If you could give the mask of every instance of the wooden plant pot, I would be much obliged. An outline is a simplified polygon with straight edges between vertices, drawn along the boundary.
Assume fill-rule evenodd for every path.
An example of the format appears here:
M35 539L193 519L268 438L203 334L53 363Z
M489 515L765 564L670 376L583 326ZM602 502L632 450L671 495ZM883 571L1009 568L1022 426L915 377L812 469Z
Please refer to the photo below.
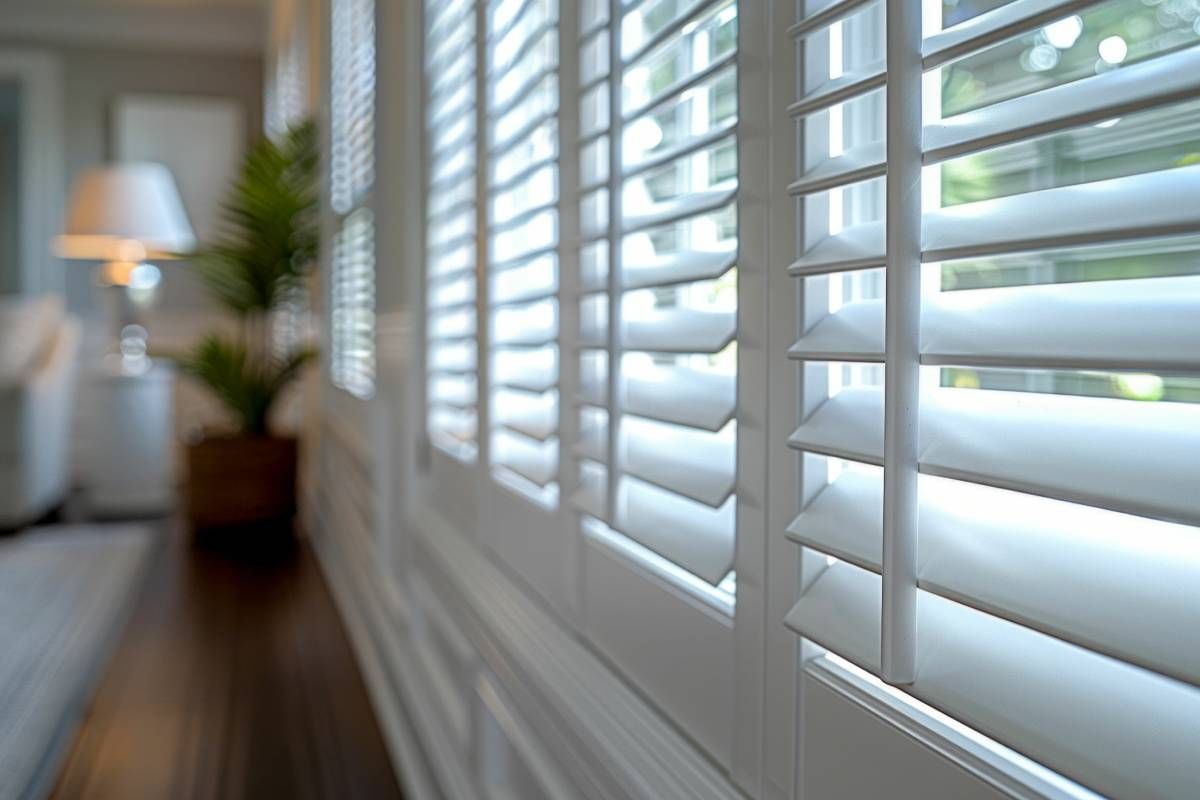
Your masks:
M297 442L295 438L238 435L206 438L187 446L187 480L185 488L186 513L193 530L247 526L262 523L280 523L289 521L296 511Z

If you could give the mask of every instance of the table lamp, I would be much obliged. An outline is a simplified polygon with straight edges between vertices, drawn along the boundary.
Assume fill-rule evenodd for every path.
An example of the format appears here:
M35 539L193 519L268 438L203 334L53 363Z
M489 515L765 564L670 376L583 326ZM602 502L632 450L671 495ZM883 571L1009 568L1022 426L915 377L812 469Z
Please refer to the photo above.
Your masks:
M158 282L159 270L145 261L179 258L194 249L196 242L171 172L162 164L130 162L92 168L80 175L72 188L64 232L56 240L56 253L63 258L102 262L97 271L97 283L118 293L116 300L120 311L112 313L114 328L119 334L132 323L132 313L128 306L127 290L151 287ZM140 345L144 354L145 343L143 330Z

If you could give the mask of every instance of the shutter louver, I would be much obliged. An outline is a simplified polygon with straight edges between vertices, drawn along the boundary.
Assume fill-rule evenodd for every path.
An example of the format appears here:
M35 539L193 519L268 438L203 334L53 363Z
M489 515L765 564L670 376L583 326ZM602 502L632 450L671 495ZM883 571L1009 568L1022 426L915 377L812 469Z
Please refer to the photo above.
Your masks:
M556 503L558 460L558 257L558 131L558 41L556 0L492 0L487 6L486 120L489 167L487 179L488 263L488 333L491 466L511 486L545 502Z
M736 190L736 2L627 3L616 20L583 15L579 49L596 56L582 60L580 159L585 188L579 205L584 238L581 248L581 439L573 449L579 460L580 488L573 498L575 508L715 586L729 575L734 563L736 452Z
M827 485L810 499L785 532L813 562L785 624L795 632L1074 781L1111 797L1189 797L1200 783L1200 627L1200 505L1196 498L1200 426L1200 210L1200 125L1196 100L1200 30L1134 2L1013 1L923 38L910 35L916 3L814 2L791 29L801 47L829 55L829 74L807 76L788 112L815 142L789 189L810 219L828 217L828 231L786 266L807 293L828 292L828 311L808 312L789 355L827 378L788 443L830 472ZM901 196L885 181L924 166L920 226L880 201ZM931 90L909 161L898 161L913 133L885 98L919 101ZM1148 28L1139 40L1089 39L1144 11ZM890 439L885 420L912 431L915 459ZM918 376L918 402L908 404L901 388L908 369ZM919 274L919 311L907 305L903 285ZM881 60L880 25L896 51ZM915 537L915 563L904 559L907 534ZM915 656L905 677L904 653Z
M330 205L339 218L334 238L331 269L331 379L335 385L363 398L374 392L375 370L375 273L374 220L369 203L374 181L375 40L375 8L373 0L334 0L331 6L330 99Z

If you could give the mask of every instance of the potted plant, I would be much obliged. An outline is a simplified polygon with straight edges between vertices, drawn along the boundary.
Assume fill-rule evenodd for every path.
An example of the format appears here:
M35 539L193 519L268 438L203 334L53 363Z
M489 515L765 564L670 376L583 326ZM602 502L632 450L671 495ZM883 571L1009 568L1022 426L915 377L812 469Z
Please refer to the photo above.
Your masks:
M206 386L230 412L233 430L207 432L187 445L186 514L194 530L290 519L295 509L297 446L294 436L275 435L270 428L271 412L279 396L316 354L306 342L276 342L272 324L281 307L300 296L318 251L316 130L311 121L294 127L279 142L264 138L251 148L222 207L222 228L213 242L202 245L193 262L213 298L237 318L237 335L212 333L204 337L191 351L175 359L183 372Z

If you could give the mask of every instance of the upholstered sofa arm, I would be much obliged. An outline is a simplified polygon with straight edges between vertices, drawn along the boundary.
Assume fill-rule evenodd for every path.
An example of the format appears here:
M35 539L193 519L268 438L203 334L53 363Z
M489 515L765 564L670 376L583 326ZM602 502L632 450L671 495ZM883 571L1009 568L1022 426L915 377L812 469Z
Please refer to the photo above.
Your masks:
M57 331L50 350L23 379L0 386L0 527L10 527L27 522L43 514L64 498L69 488L73 406L78 369L78 356L82 334L79 320L67 316Z

